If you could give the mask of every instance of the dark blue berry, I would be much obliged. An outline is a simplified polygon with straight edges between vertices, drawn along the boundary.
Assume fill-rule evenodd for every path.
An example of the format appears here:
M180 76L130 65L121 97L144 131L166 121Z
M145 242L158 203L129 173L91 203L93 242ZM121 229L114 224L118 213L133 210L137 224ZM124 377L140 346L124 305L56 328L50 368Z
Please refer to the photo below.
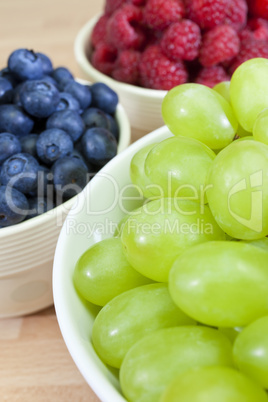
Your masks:
M49 75L44 75L41 79L41 80L46 82L52 84L59 90L58 85L58 83Z
M8 67L1 69L0 72L0 76L8 80L11 84L14 89L18 84L19 82L14 75L15 74L12 74L8 68Z
M8 67L10 71L15 75L15 77L21 80L33 79L33 80L41 78L43 75L43 65L40 57L36 53L31 50L23 49L17 49L9 55L8 63Z
M118 95L109 87L106 84L102 83L96 83L91 86L92 102L92 106L99 108L105 112L110 114L114 114L118 103Z
M21 152L21 145L19 140L14 134L8 133L1 133L0 136L0 165L8 158L13 155Z
M117 122L114 117L107 113L106 116L108 120L108 125L107 129L111 132L117 141L119 140L119 127Z
M86 128L100 127L108 129L108 120L105 113L99 109L97 108L92 107L85 110L82 115L82 118L85 124Z
M58 112L53 113L48 119L46 125L47 128L56 128L61 129L67 132L70 136L74 142L78 140L84 132L85 126L83 120L80 115L77 111L67 110L63 110Z
M37 186L37 178L39 165L36 159L32 155L24 153L19 153L10 157L3 163L0 175L1 175L1 183L4 185L9 185L26 194L34 190Z
M45 81L39 80L34 80L32 81L28 81L24 84L20 93L20 97L23 108L32 116L40 118L44 118L49 116L55 111L60 99L59 92L56 87L52 84Z
M36 147L36 143L39 136L40 135L32 133L22 137L20 139L21 148L21 152L26 153L28 153L35 157L37 156ZM18 152L20 152L19 150Z
M1 185L0 188L0 228L1 228L16 224L24 220L28 212L29 205L27 199L24 194L20 192L14 188Z
M69 110L80 112L80 105L78 101L70 94L65 92L61 92L60 95L60 100L57 106L56 111Z
M32 130L34 123L32 119L19 107L15 105L0 105L0 132L9 132L16 135L21 136L29 134Z
M52 200L46 197L31 197L29 198L28 199L29 207L29 211L27 216L27 220L28 219L35 217L44 213L54 208L54 204Z
M12 101L13 95L13 89L12 85L9 80L5 79L7 78L0 77L0 104L10 103Z
M58 200L57 204L63 200L71 197L77 194L84 188L87 183L87 178L88 170L86 165L81 159L68 156L60 159L56 161L52 168L54 179L54 185Z
M95 128L87 129L83 135L81 139L82 150L83 154L87 161L94 164L98 166L102 166L105 164L115 156L117 152L117 143L113 135L106 129L97 127Z
M64 131L60 129L54 128L46 130L40 134L37 140L36 145L37 154L39 159L46 164L51 165L55 161L60 158L67 155L72 152L73 148L73 143L69 135Z
M69 81L65 87L64 88L64 92L70 93L71 95L77 99L79 103L82 110L84 110L90 106L92 99L91 91L89 86L87 85L83 85L75 81Z
M42 65L43 74L46 75L48 75L52 73L53 71L53 66L50 58L46 55L42 53L38 52L35 54L41 59Z
M74 80L74 78L72 74L67 68L63 67L58 67L52 71L51 75L55 80L57 82L60 89L62 91L67 83Z

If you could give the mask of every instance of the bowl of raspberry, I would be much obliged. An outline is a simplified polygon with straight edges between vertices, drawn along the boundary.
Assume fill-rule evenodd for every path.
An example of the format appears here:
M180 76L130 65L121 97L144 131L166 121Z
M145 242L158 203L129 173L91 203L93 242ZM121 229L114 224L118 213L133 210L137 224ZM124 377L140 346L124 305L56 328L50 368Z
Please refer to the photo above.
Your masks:
M102 14L89 21L81 29L76 37L74 49L76 58L84 77L93 81L101 80L116 90L127 112L132 127L148 132L162 125L161 105L166 92L175 86L188 82L195 82L212 87L223 81L228 81L237 67L246 60L256 57L268 58L268 1L238 0L107 0Z
M117 154L126 148L130 142L130 125L125 111L118 101L118 94L102 82L92 84L87 81L75 79L67 67L54 67L50 59L46 55L26 49L18 49L10 54L6 68L0 70L0 258L0 318L29 314L53 304L52 287L52 262L59 233L66 216L72 206L76 203L77 195L100 169Z

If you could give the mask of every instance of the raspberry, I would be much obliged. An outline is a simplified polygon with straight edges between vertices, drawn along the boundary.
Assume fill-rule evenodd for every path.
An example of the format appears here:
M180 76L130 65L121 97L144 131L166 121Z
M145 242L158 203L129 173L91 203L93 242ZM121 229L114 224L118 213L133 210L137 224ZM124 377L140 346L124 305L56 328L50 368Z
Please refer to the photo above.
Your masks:
M142 46L145 41L145 36L141 29L139 25L138 25L142 18L142 13L141 9L130 4L126 4L116 11L114 13L110 18L107 27L107 35L109 38L110 43L120 50L129 49L138 49Z
M252 36L254 39L261 40L268 40L268 21L261 18L254 18L248 21L248 29L249 27L252 31Z
M229 3L227 8L226 9L226 17L224 21L225 24L229 24L230 25L238 32L246 25L247 19L247 13L248 9L247 4L245 0L229 0Z
M252 31L247 27L245 28L241 31L240 31L238 35L241 42L241 43L245 41L247 41L253 38Z
M162 30L169 26L172 22L176 22L184 16L185 12L184 5L182 0L148 0L145 6L144 11L144 20L147 25L151 28L159 30Z
M249 12L253 15L261 18L268 19L268 0L248 0Z
M183 20L176 23L171 24L166 30L160 43L161 48L164 53L168 57L173 60L183 59L186 60L192 60L198 56L199 49L201 41L201 33L199 27L193 22L189 20Z
M139 68L140 73L141 85L147 88L160 89L165 90L169 90L175 86L185 83L187 80L187 71L182 61L175 62L168 59L161 51L160 46L154 45L149 47L142 53Z
M106 37L107 28L107 24L109 17L106 15L102 15L97 22L93 29L91 37L91 43L95 48L100 42L104 42Z
M232 73L244 62L252 58L258 58L256 57L264 58L268 58L268 45L267 41L261 41L253 38L246 41L242 42L240 51L238 55L234 60L229 70L230 74L234 74Z
M105 14L111 15L112 14L124 4L126 0L106 0L105 9Z
M103 42L99 43L95 50L93 51L91 59L92 65L101 72L105 74L110 75L114 67L117 56L117 50L112 46Z
M226 72L222 66L215 66L211 67L202 68L195 80L196 83L202 84L212 88L217 84L223 81L229 81L230 77Z
M238 54L240 45L240 41L238 36L235 30L231 26L227 25L219 25L211 30L204 34L203 38L203 42L201 46L200 53L200 63L205 67L209 67L228 60L234 57Z
M141 53L137 51L133 50L123 50L119 55L116 61L114 69L112 73L112 77L117 80L123 82L135 85L139 84L138 83L139 73L139 69L138 67L140 59Z
M200 28L205 29L210 29L223 22L226 16L226 10L228 6L229 0L185 0L186 5L186 9L188 13L188 18L198 24Z

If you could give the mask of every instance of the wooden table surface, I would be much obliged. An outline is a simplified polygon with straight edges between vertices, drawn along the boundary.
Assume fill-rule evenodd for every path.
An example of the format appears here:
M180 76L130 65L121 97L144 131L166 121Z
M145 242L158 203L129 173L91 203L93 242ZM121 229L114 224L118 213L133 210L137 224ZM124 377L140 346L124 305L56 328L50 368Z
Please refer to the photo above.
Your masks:
M43 311L26 317L0 320L0 402L95 402L99 400L83 379L71 358L63 341L56 319L54 308L51 307ZM0 67L5 68L8 56L16 48L25 47L46 53L51 57L55 66L63 65L68 67L75 76L79 76L79 70L74 58L73 49L74 38L82 25L103 9L104 0L0 0Z

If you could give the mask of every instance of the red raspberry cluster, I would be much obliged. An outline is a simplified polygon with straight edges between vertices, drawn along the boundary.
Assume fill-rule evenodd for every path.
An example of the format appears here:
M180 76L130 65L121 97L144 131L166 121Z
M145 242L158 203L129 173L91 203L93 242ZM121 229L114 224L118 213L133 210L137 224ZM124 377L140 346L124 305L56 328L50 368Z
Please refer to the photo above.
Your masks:
M229 80L231 75L239 65L250 58L259 57L268 58L268 0L106 0L104 13L97 22L89 39L88 54L91 62L95 68L119 81L148 88L168 90L177 85L187 82L196 82L212 87L222 81Z

